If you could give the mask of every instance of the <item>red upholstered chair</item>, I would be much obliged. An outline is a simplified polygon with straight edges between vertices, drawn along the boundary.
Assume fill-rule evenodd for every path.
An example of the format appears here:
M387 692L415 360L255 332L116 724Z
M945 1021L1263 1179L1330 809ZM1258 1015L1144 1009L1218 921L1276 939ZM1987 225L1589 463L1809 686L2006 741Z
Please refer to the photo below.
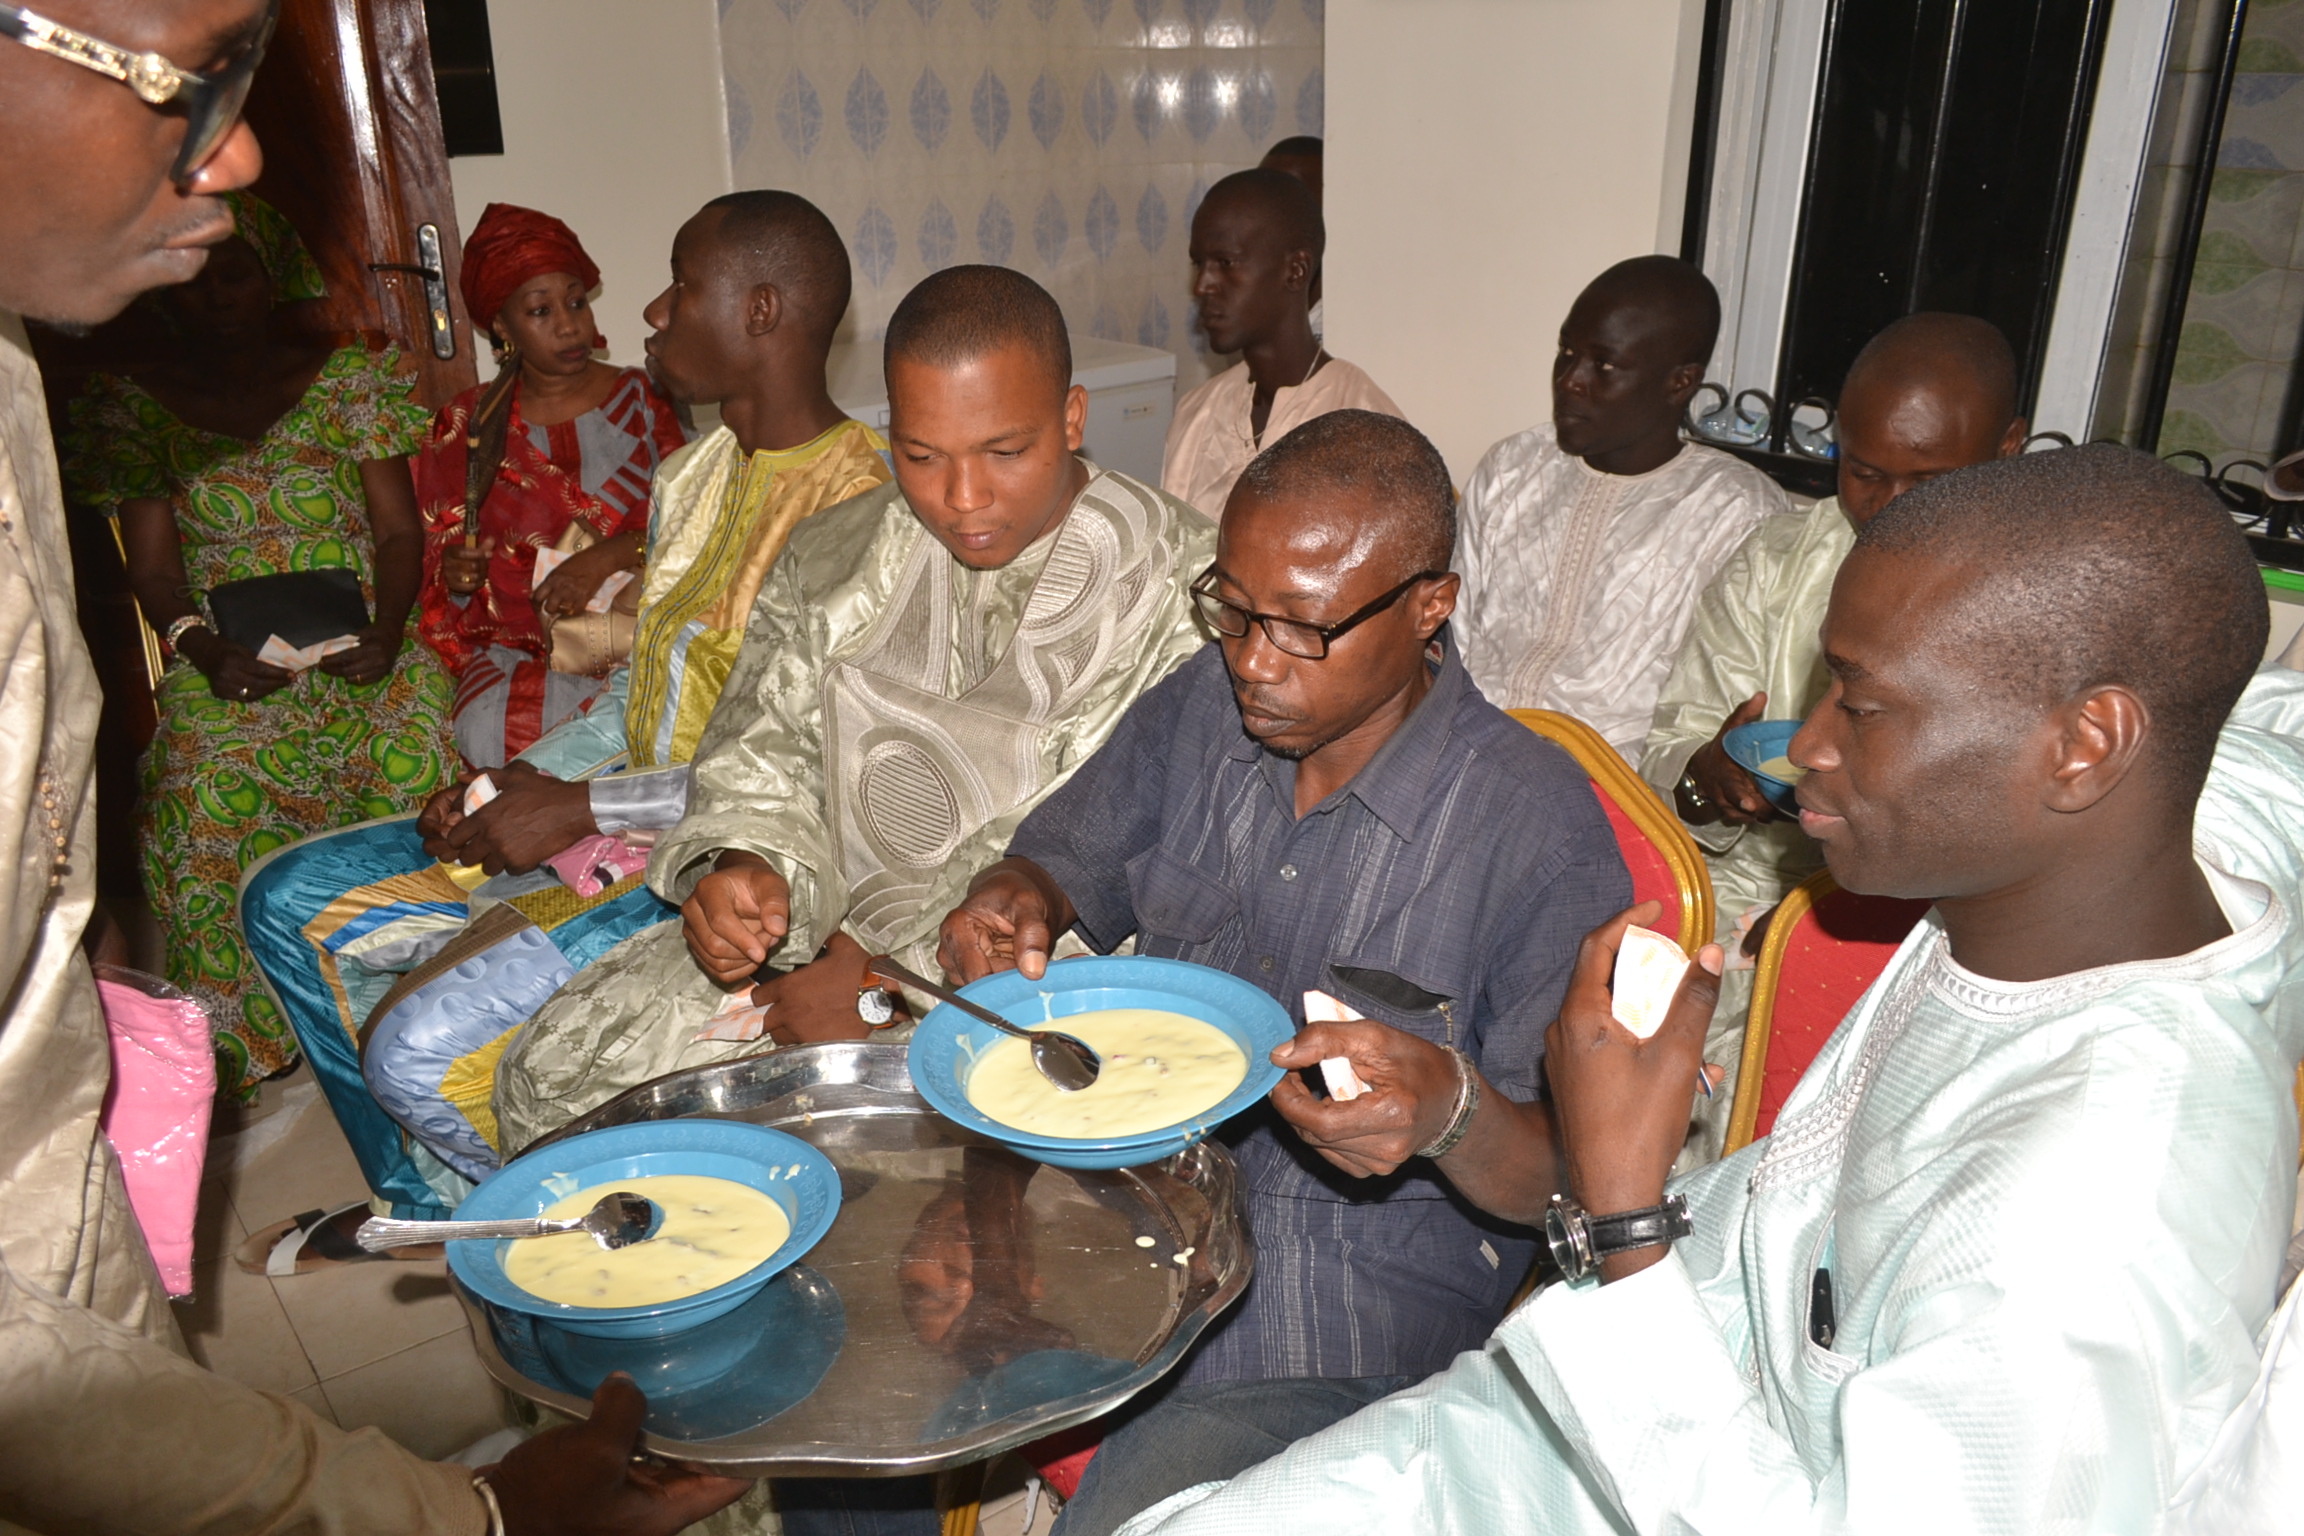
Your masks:
M1569 715L1543 710L1514 710L1511 717L1566 749L1590 778L1631 875L1634 903L1657 900L1665 909L1653 927L1674 937L1691 956L1711 940L1715 921L1712 885L1700 850L1680 822L1676 813L1597 732Z
M1789 893L1771 916L1760 956L1725 1148L1730 1153L1769 1133L1778 1111L1821 1047L1886 966L1895 951L1931 905L1929 901L1860 896L1841 890L1826 872L1819 872Z
M1736 1093L1724 1150L1731 1153L1768 1134L1781 1107L1822 1046L1887 964L1931 902L1860 896L1841 890L1827 872L1819 872L1788 895L1771 918L1758 966ZM2299 1068L2293 1089L2300 1118L2304 1118L2304 1067Z
M1018 1452L1042 1479L1045 1485L1062 1499L1068 1500L1075 1494L1084 1474L1100 1443L1105 1427L1100 1418L1021 1447Z
M1633 902L1658 901L1663 909L1653 928L1674 937L1690 956L1713 938L1716 904L1703 855L1672 809L1594 729L1569 715L1546 710L1513 710L1511 717L1565 749L1586 773L1610 825L1631 878ZM1533 1292L1537 1271L1533 1267L1512 1300L1515 1308Z

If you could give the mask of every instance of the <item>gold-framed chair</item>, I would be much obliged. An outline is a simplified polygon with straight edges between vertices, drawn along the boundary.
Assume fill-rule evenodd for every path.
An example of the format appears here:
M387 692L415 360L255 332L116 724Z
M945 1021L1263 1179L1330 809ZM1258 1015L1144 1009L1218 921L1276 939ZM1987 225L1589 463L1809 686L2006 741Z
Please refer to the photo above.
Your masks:
M166 660L161 639L144 614L140 604L131 591L130 598L140 639L148 686L156 692L165 669ZM127 550L118 517L115 513L106 516L105 520L121 559L123 571L127 569Z
M1714 894L1704 856L1673 810L1593 728L1569 715L1548 710L1512 710L1511 717L1566 750L1591 781L1632 876L1634 902L1657 900L1665 909L1658 930L1672 934L1691 956L1712 939L1715 921Z
M1827 871L1820 871L1790 891L1770 915L1759 961L1723 1153L1733 1153L1771 1129L1777 1110L1821 1047L1885 966L1931 902L1860 896L1842 891Z
M1572 716L1548 710L1511 710L1510 717L1566 750L1590 780L1631 876L1633 903L1656 900L1663 908L1656 930L1673 935L1684 951L1692 956L1713 938L1716 902L1703 854L1672 809L1593 728ZM1533 1291L1540 1263L1525 1277L1510 1303L1515 1310Z
M1878 976L1929 905L1928 901L1859 896L1843 891L1825 870L1790 891L1771 915L1759 962L1723 1153L1734 1153L1769 1131L1786 1097L1828 1038ZM2300 1119L2304 1122L2304 1066L2300 1066L2292 1088Z

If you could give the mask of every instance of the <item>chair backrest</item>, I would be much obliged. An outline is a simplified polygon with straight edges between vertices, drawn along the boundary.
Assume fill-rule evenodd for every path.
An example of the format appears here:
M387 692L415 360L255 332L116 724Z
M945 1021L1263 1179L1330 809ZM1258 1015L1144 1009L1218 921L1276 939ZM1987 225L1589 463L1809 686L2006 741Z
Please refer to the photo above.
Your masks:
M1591 780L1630 873L1635 904L1655 899L1665 908L1655 927L1674 936L1691 956L1712 939L1715 919L1712 886L1702 854L1671 808L1594 729L1568 715L1546 710L1513 710L1512 717L1567 750Z
M1759 962L1724 1152L1734 1152L1770 1131L1783 1103L1821 1047L1877 977L1931 902L1859 896L1841 890L1827 872L1819 872L1789 894L1772 915ZM2299 1067L2293 1088L2300 1120L2304 1122L2304 1066Z
M141 648L147 685L152 690L158 690L166 665L166 659L160 637L143 614L140 602L131 595L130 603L133 610ZM116 513L105 519L124 568L127 557L123 533Z
M1724 1150L1730 1153L1767 1134L1786 1098L1828 1038L1887 965L1896 950L1932 904L1928 901L1862 896L1842 891L1827 872L1818 872L1789 893L1771 915L1756 974L1737 1083Z

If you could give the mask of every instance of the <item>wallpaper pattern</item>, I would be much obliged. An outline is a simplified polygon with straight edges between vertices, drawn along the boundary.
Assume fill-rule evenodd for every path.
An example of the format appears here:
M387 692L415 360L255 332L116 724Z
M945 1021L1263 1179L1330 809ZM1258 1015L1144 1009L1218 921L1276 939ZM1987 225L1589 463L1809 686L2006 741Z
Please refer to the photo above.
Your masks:
M1192 315L1186 255L1190 218L1213 180L1254 163L1280 137L1322 131L1324 0L719 0L731 151L737 186L794 189L823 206L847 239L858 279L849 325L858 337L878 337L899 298L925 274L975 260L1015 267L1050 287L1075 331L1178 352L1180 388L1204 378L1212 365Z

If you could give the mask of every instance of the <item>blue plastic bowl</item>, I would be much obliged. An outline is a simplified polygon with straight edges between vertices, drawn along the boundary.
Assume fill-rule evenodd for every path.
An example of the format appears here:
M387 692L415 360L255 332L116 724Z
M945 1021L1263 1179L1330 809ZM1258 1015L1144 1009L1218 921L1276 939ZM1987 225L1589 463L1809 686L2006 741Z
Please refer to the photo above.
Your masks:
M839 1177L828 1159L810 1145L779 1131L738 1121L685 1119L622 1125L581 1134L520 1157L478 1186L453 1213L460 1219L504 1219L534 1216L569 1193L626 1179L670 1175L700 1175L726 1179L760 1190L776 1200L792 1223L789 1238L762 1263L732 1281L692 1296L649 1306L614 1308L583 1307L543 1300L508 1280L502 1268L506 1240L450 1242L447 1263L468 1290L499 1307L549 1320L570 1332L606 1338L654 1338L697 1326L736 1309L816 1244L832 1224L840 1205Z
M909 1051L909 1070L917 1090L946 1118L1043 1163L1080 1170L1131 1167L1159 1161L1205 1137L1213 1128L1263 1099L1278 1082L1282 1071L1268 1060L1271 1050L1295 1034L1290 1015L1264 991L1227 973L1177 960L1138 956L1076 957L1054 962L1037 983L1012 970L986 977L960 990L962 996L1022 1025L1104 1009L1138 1007L1171 1011L1214 1024L1241 1046L1249 1065L1245 1081L1223 1101L1191 1120L1120 1138L1096 1141L1044 1136L1010 1127L983 1114L966 1097L966 1076L983 1052L1005 1035L945 1004L931 1010L915 1029Z
M1795 784L1762 772L1760 764L1784 754L1804 722L1797 720L1759 720L1730 730L1723 739L1723 748L1731 759L1751 774L1771 803L1787 814L1796 815Z

